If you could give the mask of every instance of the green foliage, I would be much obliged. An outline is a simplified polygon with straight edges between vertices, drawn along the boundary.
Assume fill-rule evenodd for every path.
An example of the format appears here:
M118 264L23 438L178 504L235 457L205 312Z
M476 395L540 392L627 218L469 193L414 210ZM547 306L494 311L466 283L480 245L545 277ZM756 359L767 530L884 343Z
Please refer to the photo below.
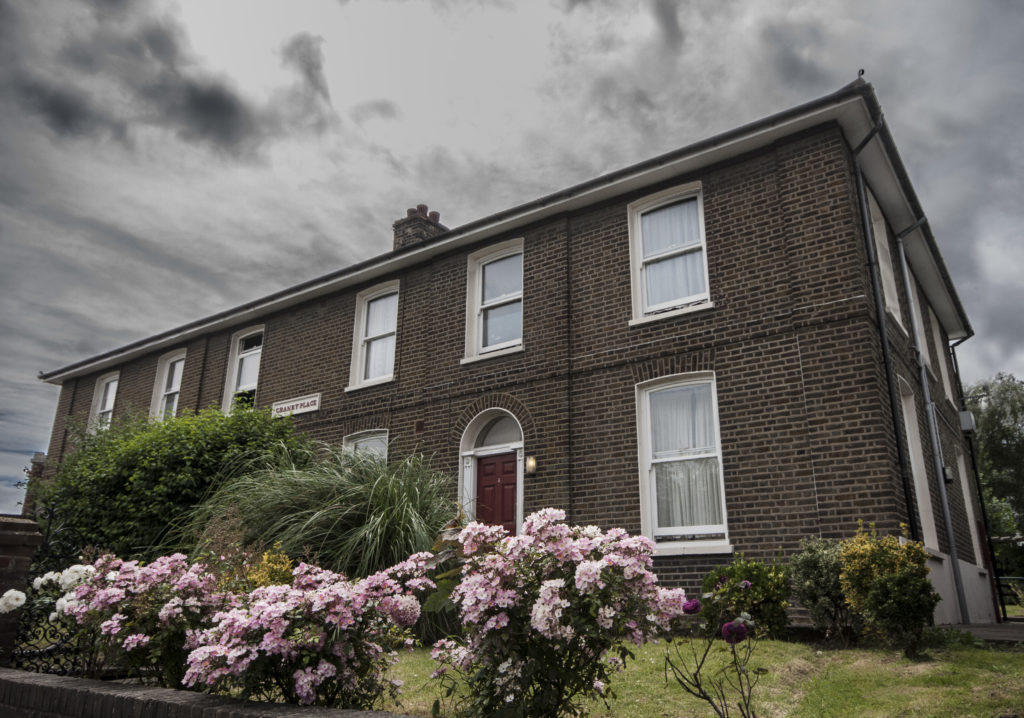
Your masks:
M913 541L902 543L898 537L890 535L879 537L873 529L869 532L860 529L855 536L843 542L840 555L842 567L840 581L847 601L853 611L861 617L867 630L886 642L902 648L907 657L916 656L922 641L924 628L931 623L933 612L940 599L928 579L927 554L922 543Z
M430 549L442 528L456 515L456 506L449 496L453 481L451 477L431 469L424 458L418 454L390 464L369 453L348 451L322 446L286 450L268 454L251 463L246 471L225 482L211 497L191 512L184 535L198 542L211 522L233 510L240 519L244 544L279 545L282 551L292 557L314 558L322 567L354 577L367 576L404 560L411 554Z
M296 435L289 419L272 418L268 411L237 408L229 416L212 409L158 421L137 417L115 422L106 429L92 433L80 430L74 440L74 450L62 461L52 484L45 486L43 500L52 503L67 524L81 536L82 547L91 545L129 558L151 559L163 552L160 546L170 527L249 458L275 444L297 450L308 443Z
M994 378L970 386L965 393L966 406L975 414L977 424L977 464L993 536L997 563L1003 572L1013 575L1024 575L1024 550L1015 536L1024 535L1024 382L1009 374L998 373Z
M701 589L704 594L714 594L717 598L713 605L721 608L718 620L707 619L717 627L741 614L746 613L752 617L757 637L781 638L785 633L788 623L787 607L790 594L790 571L788 566L773 561L770 565L754 559L746 559L742 553L737 553L730 564L713 569L704 578Z
M827 638L848 644L855 632L853 617L844 595L840 581L841 563L841 541L812 537L801 541L801 551L790 558L793 584L793 595L808 611L815 627L825 632Z

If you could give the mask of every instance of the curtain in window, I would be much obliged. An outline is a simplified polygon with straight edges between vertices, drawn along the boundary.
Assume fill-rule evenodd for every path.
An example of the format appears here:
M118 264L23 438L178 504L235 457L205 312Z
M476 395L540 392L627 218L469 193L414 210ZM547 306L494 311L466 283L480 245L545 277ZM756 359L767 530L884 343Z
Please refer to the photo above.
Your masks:
M366 337L366 351L364 380L393 375L395 341L395 334L397 323L397 306L398 294L394 293L372 300L367 304Z
M650 421L658 527L677 527L715 525L723 523L719 469L711 388L708 383L667 388L650 393Z
M647 303L652 306L705 292L704 263L696 198L685 201L645 213L641 217L641 230L647 298Z

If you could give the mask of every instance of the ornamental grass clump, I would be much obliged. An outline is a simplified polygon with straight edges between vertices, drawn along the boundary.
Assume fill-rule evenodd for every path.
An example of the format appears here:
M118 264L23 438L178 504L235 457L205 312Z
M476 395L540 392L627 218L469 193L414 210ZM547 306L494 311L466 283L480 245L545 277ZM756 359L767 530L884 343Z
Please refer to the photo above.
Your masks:
M320 446L306 449L271 452L252 463L194 510L181 533L201 548L204 544L203 536L211 524L232 510L239 517L243 544L277 545L292 558L314 559L322 567L354 577L368 576L406 559L409 555L430 549L441 530L458 512L450 496L453 478L430 468L425 458L417 454L392 463L368 452L354 452L335 447Z
M633 655L626 643L639 644L683 619L688 602L682 589L661 589L651 569L653 545L648 538L628 535L622 528L603 532L597 527L567 526L562 510L544 509L526 518L519 536L510 536L502 527L471 523L458 536L465 559L461 581L450 595L464 623L464 639L437 641L432 654L441 665L433 675L442 679L449 705L434 704L434 715L526 717L584 715L584 701L614 695L609 680Z
M301 563L293 572L292 584L260 587L238 600L238 604L213 616L211 627L196 635L183 683L187 686L248 698L344 708L369 709L382 707L386 700L397 698L400 683L386 679L386 672L396 659L395 649L411 641L409 629L420 615L420 602L416 595L434 588L434 583L425 577L431 553L419 553L382 572L358 581L350 581L340 574Z

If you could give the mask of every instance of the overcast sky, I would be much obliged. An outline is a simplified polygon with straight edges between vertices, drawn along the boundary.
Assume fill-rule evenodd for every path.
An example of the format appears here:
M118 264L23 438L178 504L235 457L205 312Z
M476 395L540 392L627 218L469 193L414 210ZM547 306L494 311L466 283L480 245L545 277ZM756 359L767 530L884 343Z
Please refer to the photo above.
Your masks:
M966 382L1006 370L1024 378L1024 246L1019 239L1024 221L1024 2L807 0L803 2L533 0L478 2L459 0L241 0L0 2L0 511L17 511L21 493L15 486L34 451L45 451L59 392L36 375L387 251L392 243L391 222L424 201L452 227L830 93L854 79L860 67L873 84L977 336L958 350Z

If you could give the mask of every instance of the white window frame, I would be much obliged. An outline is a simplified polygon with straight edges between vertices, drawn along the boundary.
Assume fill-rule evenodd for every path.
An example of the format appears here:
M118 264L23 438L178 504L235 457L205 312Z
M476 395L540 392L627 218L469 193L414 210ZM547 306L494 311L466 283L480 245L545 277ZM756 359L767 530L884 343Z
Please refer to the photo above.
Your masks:
M629 324L633 325L712 308L714 304L711 299L702 187L699 181L671 188L633 202L627 206L630 250L632 302L632 318ZM660 260L673 256L700 251L703 259L704 283L705 291L654 305L648 305L645 272L641 218L643 214L674 204L692 199L696 201L699 222L700 244L663 254L656 258Z
M914 321L917 340L920 345L922 357L927 368L931 369L932 363L930 352L928 346L927 336L928 330L925 324L925 304L921 299L921 289L915 277L911 271L909 278L909 285L911 289L912 295L909 299L914 316Z
M521 237L492 245L468 255L467 266L467 299L465 355L461 362L466 363L522 351L525 314L525 304L522 280L518 295L508 295L485 306L482 300L484 266L490 263L510 256L521 255L524 259L523 266L525 271L524 241ZM521 329L519 338L483 348L483 315L485 309L513 302L519 300L521 307Z
M260 346L261 360L262 364L262 352L265 347L266 340L265 325L251 325L232 334L230 342L230 348L227 366L227 371L222 399L222 412L230 413L236 392L235 388L240 360L244 356L240 349L243 340L255 334L263 334L263 341ZM253 388L254 393L258 390L258 386Z
M372 340L382 338L392 333L395 337L394 351L397 356L397 336L399 304L401 300L399 279L374 286L357 294L353 334L352 355L349 384L345 388L345 392L394 381L394 369L391 374L370 379L364 379L368 343ZM395 331L371 337L366 336L367 313L370 302L393 293L396 297ZM391 363L394 367L394 355Z
M871 190L867 189L867 197L878 266L882 284L882 293L886 309L903 332L907 334L900 305L891 250L890 236L885 218Z
M180 380L177 390L173 392L167 392L166 385L171 365L178 361L184 362L186 355L186 350L180 349L168 353L161 356L158 361L155 382L151 400L150 417L157 420L164 420L164 408L166 396L171 393L175 393L175 416L179 407L180 393ZM182 364L182 378L183 374L184 364Z
M947 399L954 403L955 406L956 401L953 389L948 366L949 356L948 344L944 341L942 331L938 318L930 306L928 306L928 313L934 340L942 383Z
M725 477L723 464L717 386L714 372L695 372L667 376L639 383L635 387L636 396L641 532L656 543L655 555L708 554L732 553L733 549L729 539L727 510L724 486ZM709 539L691 539L659 540L655 532L657 507L654 480L654 465L650 419L650 395L657 391L674 387L700 384L710 386L715 432L716 452L689 458L708 458L716 455L719 470L722 513L722 524L712 526L688 527L688 531L695 535L715 533L723 536Z
M91 431L105 430L110 424L116 404L117 391L119 387L115 386L109 410L103 411L102 400L107 386L112 383L117 384L119 380L119 370L102 374L96 382L91 403L88 425Z
M368 439L375 438L379 438L383 439L385 450L382 458L387 462L388 456L389 431L386 429L371 429L356 432L346 435L343 439L342 445L344 450L354 452L359 451L357 444Z
M504 409L496 408L489 408L476 415L469 423L463 433L460 445L460 454L461 460L459 469L458 502L469 521L475 520L476 497L476 474L477 460L481 457L511 453L515 453L517 458L516 517L517 534L522 531L525 471L525 452L523 439L509 443L477 447L475 445L481 433L495 418L512 417L519 429L520 437L524 436L521 424L514 414Z
M901 411L904 430L907 437L909 459L922 533L923 542L926 548L935 553L939 553L939 546L930 486L927 475L924 446L921 436L921 426L914 393L911 384L902 377L898 377L901 397Z

